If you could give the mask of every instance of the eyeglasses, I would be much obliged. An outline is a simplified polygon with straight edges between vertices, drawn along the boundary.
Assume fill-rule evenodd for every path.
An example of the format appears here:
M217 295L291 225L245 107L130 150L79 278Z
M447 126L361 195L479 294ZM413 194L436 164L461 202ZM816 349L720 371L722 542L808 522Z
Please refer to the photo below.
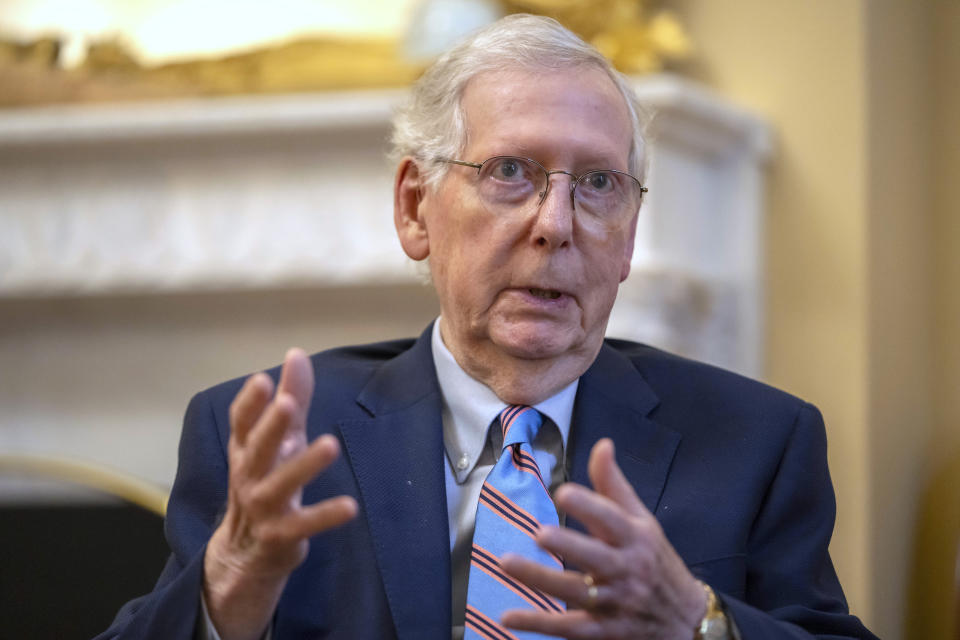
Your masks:
M536 161L528 158L509 156L496 156L479 163L475 163L438 157L438 162L477 168L477 187L481 199L493 212L506 214L538 208L545 199L550 186L550 175L563 174L570 176L570 192L571 206L581 217L581 223L612 230L626 224L639 209L643 194L648 191L633 175L617 170L593 170L579 175L563 170L548 170Z

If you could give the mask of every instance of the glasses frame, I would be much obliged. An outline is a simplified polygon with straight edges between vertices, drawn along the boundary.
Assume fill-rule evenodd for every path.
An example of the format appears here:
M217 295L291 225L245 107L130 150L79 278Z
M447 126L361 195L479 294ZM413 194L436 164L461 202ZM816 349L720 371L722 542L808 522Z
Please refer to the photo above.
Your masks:
M539 195L538 207L542 204L550 190L551 183L550 176L557 174L567 175L571 177L570 192L571 207L576 210L575 192L577 188L585 178L595 173L614 173L630 179L636 184L639 190L641 204L643 199L643 194L648 193L649 189L642 184L638 178L627 172L611 169L601 169L591 170L579 175L565 170L549 170L536 160L521 156L498 155L489 158L480 163L471 162L441 157L434 159L438 162L476 168L478 175L482 172L482 168L488 163L497 160L517 159L531 163L541 169L545 176L546 185Z

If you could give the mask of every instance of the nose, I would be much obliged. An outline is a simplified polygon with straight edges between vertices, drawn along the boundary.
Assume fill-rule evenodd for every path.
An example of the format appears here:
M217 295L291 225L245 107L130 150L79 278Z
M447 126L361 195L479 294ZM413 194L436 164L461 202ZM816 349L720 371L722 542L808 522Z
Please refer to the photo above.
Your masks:
M571 182L573 178L565 172L558 172L549 173L542 195L539 200L532 230L532 236L537 245L549 248L560 248L568 246L572 239L574 215L574 202ZM560 183L555 185L550 184L555 180Z

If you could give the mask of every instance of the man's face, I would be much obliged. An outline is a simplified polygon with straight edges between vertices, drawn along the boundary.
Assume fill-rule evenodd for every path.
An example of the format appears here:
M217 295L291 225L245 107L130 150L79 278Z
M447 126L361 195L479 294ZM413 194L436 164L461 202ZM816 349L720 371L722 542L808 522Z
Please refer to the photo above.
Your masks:
M628 275L637 215L614 230L581 224L570 200L570 176L554 174L545 200L539 206L506 213L493 211L479 199L476 169L453 164L437 188L422 190L419 208L432 275L442 308L444 341L465 369L483 380L484 371L514 359L537 360L571 370L568 382L581 374L597 355L619 283ZM480 74L468 84L462 99L467 128L467 147L458 159L478 163L494 156L507 155L533 158L549 170L561 169L578 174L594 169L616 169L627 172L632 130L624 101L607 75L598 69L584 68L567 71L509 71Z

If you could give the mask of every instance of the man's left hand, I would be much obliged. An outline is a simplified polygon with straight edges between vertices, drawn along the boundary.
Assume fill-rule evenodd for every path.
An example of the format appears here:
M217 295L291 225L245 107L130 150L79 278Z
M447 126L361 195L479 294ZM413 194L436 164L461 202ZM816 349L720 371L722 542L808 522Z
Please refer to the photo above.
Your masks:
M694 630L706 612L706 593L666 538L658 522L638 497L615 462L613 442L604 438L592 448L588 470L595 491L570 483L561 486L555 493L556 504L570 516L582 522L590 535L560 527L542 527L536 537L540 546L561 556L569 564L579 567L580 571L551 569L510 553L503 558L503 570L525 583L551 594L578 608L559 613L528 610L511 610L504 613L502 620L504 626L567 638L611 638L692 640Z

